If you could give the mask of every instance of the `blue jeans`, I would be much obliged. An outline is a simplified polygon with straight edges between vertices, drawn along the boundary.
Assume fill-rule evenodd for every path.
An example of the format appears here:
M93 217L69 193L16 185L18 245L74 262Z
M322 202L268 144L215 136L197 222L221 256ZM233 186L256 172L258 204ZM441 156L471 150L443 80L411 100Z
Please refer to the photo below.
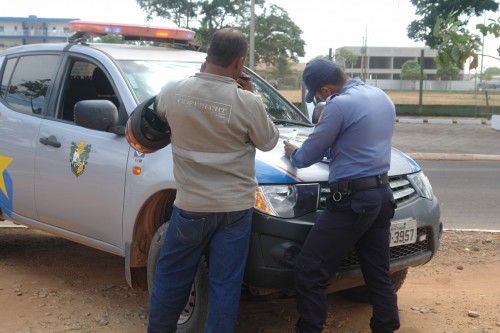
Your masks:
M392 333L400 327L396 293L391 282L389 268L390 220L393 216L396 205L390 187L386 186L358 192L337 202L330 199L327 203L326 209L320 216L312 228L296 261L295 272L295 283L297 307L300 316L296 328L296 333L318 333L322 331L326 316L326 297L325 290L329 281L348 252L354 248L359 256L362 273L368 290L373 309L370 325L373 333Z
M182 311L186 305L199 262L203 255L207 255L209 266L210 296L207 328L205 333L231 333L235 330L241 292L241 288L248 252L253 208L241 211L218 213L205 213L185 211L174 206L169 226L167 230L156 269L149 311L148 333L159 333L176 332L177 322Z

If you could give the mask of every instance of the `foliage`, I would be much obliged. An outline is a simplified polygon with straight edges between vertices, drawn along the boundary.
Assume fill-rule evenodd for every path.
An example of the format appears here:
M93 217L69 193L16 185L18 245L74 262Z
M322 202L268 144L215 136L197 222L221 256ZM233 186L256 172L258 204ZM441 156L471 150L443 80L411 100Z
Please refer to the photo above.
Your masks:
M147 14L148 20L155 16L166 18L171 20L180 27L189 27L189 22L191 17L195 17L199 3L188 0L136 0L139 5Z
M297 63L298 58L305 55L304 47L306 42L300 37L302 31L290 18L287 12L280 7L275 5L271 5L269 11L266 7L262 15L258 16L255 21L255 61L260 62L269 63L275 65L285 57ZM244 32L249 27L244 27Z
M477 24L476 27L482 34L482 35L486 36L487 34L491 34L495 36L496 38L500 37L500 17L496 19L498 20L490 19L487 21L491 22L488 25L484 24ZM500 52L499 50L499 54L500 56Z
M476 27L482 34L484 36L491 34L495 36L496 38L500 37L500 17L496 19L498 20L490 19L489 20L490 23L488 25L484 24L477 24ZM499 57L500 55L500 44L497 50ZM499 58L495 58L499 60L500 60Z
M93 42L99 43L103 43L122 44L123 42L123 40L121 35L104 35L94 39Z
M404 63L403 64L401 70L401 79L404 80L408 80L415 81L420 79L421 67L418 61L414 60L409 60Z
M281 57L279 58L278 58L272 70L277 78L283 78L291 74L293 74L289 60L285 57Z
M360 56L344 48L339 48L341 49L338 49L335 55L335 61L344 71L349 67L353 67L357 62Z
M471 33L463 27L461 22L455 19L455 14L451 13L449 17L445 20L439 18L434 29L434 35L441 40L441 43L435 46L438 52L436 60L439 66L445 69L454 67L463 68L465 63L468 59L472 58L469 68L472 69L478 67L478 55L477 53L481 45L480 37Z
M442 67L438 66L437 72L437 76L443 80L458 80L460 76L460 68L454 66L448 67Z
M147 14L149 18L156 16L173 20L180 27L192 29L196 32L196 40L201 46L201 50L206 50L212 35L216 30L226 27L237 27L248 35L250 31L249 23L251 16L250 0L136 0L139 5ZM291 61L296 61L305 54L304 48L305 42L301 37L302 31L290 18L287 12L275 4L265 8L265 0L255 0L255 6L262 8L262 14L255 17L255 61L268 63L276 66L282 58L287 58Z
M480 79L483 80L490 80L495 76L500 76L500 68L496 67L489 67L480 75Z
M448 20L451 14L457 23L456 29L465 29L468 22L466 18L464 21L459 21L458 18L463 16L467 17L478 16L487 11L497 11L500 5L494 0L456 0L452 1L446 0L410 0L412 4L416 7L416 14L420 16L420 20L413 20L407 28L407 33L409 38L416 41L424 41L428 47L435 48L442 42L441 36L435 36L434 29L438 20Z

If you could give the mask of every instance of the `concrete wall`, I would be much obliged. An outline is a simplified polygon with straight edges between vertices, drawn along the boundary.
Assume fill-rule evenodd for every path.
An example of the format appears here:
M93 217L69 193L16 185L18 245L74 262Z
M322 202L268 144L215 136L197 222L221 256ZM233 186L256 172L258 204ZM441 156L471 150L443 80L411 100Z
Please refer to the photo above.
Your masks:
M455 91L468 91L475 90L476 84L479 82L471 81L445 81L427 80L423 80L423 90L442 91L446 91L450 90ZM420 81L394 80L379 80L367 79L366 83L380 88L384 90L419 90Z

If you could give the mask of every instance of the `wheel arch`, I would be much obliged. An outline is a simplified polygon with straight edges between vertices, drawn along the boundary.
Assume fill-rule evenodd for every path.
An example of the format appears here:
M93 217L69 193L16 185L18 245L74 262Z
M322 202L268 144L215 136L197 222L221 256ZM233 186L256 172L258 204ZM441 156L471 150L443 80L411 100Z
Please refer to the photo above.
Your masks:
M176 193L176 190L166 190L155 193L144 204L138 214L135 223L132 240L125 244L125 273L127 282L131 288L138 290L147 290L148 286L147 277L147 271L148 255L151 241L157 229L169 219L171 214Z

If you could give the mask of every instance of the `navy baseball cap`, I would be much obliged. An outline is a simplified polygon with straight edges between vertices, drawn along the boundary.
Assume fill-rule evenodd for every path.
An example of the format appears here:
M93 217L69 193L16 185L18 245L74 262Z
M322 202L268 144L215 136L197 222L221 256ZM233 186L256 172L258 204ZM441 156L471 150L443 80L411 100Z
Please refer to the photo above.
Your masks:
M315 92L331 77L338 68L337 64L331 61L324 59L315 59L307 63L303 73L303 82L308 91L304 100L308 103L312 102L315 96Z

